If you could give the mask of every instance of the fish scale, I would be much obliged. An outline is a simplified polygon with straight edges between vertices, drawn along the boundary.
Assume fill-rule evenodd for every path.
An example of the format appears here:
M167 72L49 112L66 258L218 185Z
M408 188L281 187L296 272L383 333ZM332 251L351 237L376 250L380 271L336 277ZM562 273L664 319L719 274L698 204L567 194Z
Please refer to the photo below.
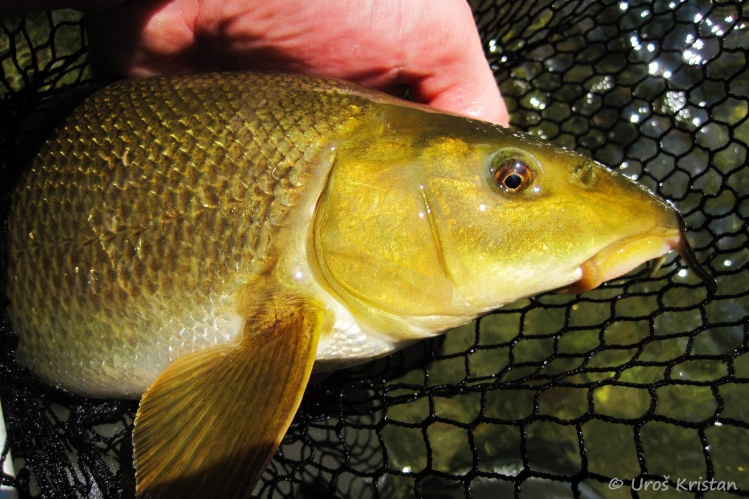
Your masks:
M56 385L73 377L76 381L62 385L89 395L140 396L152 379L176 357L211 345L231 341L238 331L231 331L224 316L230 313L232 289L256 258L267 258L270 224L282 223L286 209L303 188L298 172L289 180L293 168L304 168L304 148L319 146L324 134L346 119L346 99L340 99L340 112L316 119L317 127L297 134L293 108L315 115L308 102L291 97L252 122L254 105L266 105L264 90L284 93L285 81L273 76L259 76L252 89L241 83L242 75L187 77L174 86L166 79L156 79L136 88L123 85L108 87L81 107L41 152L14 199L16 207L10 221L10 316L20 337L19 362L40 367L37 374ZM57 329L77 338L61 349L47 340ZM280 143L267 140L280 127L288 133ZM249 159L257 166L251 173L236 167ZM131 320L123 321L123 309L139 311ZM122 137L135 133L139 147ZM116 372L101 373L101 366L116 366ZM207 110L203 102L216 103ZM216 86L218 78L229 83Z

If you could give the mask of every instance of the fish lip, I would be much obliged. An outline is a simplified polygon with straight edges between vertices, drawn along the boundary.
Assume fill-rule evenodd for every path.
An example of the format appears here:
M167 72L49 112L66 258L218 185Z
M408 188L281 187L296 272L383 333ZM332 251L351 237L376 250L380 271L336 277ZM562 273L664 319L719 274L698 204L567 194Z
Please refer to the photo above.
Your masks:
M579 270L582 274L581 279L558 291L563 293L576 294L596 288L602 283L626 274L646 261L661 258L672 250L677 251L687 265L702 281L711 296L717 292L717 284L715 280L700 264L686 237L686 226L681 217L677 215L678 229L657 229L618 240L603 249L580 265Z
M662 257L678 245L679 235L674 231L665 231L659 234L660 231L650 231L640 234L620 239L605 247L578 267L582 275L581 279L558 291L568 294L578 294L595 288L604 282L614 279L626 274L646 261Z

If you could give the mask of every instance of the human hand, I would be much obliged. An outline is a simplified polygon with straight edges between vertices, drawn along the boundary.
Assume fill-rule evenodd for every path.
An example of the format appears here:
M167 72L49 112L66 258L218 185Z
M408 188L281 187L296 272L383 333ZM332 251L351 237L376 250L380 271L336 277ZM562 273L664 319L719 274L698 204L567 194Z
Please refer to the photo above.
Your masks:
M229 69L276 70L339 78L400 95L407 89L414 100L439 108L508 126L508 116L491 71L486 61L470 9L465 0L318 0L303 2L292 0L125 0L111 5L111 1L87 12L86 19L93 64L122 76L136 76Z

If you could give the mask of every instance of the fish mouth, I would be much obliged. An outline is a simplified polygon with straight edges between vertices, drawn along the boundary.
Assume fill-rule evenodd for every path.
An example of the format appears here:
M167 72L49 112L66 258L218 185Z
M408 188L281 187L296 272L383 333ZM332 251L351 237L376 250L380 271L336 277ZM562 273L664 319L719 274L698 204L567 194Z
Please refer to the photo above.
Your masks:
M678 222L678 229L661 229L619 240L606 247L579 266L582 276L579 280L559 291L563 293L575 294L584 292L595 288L604 282L620 277L647 261L664 257L671 250L676 250L687 265L702 281L711 295L715 294L717 287L716 281L700 264L686 237L686 227L681 217L677 216Z

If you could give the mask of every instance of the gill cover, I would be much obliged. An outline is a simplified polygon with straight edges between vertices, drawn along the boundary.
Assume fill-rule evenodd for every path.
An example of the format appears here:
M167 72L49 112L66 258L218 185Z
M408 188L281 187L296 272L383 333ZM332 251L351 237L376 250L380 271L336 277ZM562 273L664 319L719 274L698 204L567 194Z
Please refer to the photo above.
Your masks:
M430 170L427 155L406 136L386 136L384 140L369 142L362 150L339 150L337 162L319 203L313 227L316 261L324 280L348 306L364 316L376 314L402 318L405 322L439 316L458 317L460 322L471 313L464 299L452 281L444 256L426 185ZM444 141L440 146L448 150L452 146ZM446 153L444 157L453 157L456 153Z

